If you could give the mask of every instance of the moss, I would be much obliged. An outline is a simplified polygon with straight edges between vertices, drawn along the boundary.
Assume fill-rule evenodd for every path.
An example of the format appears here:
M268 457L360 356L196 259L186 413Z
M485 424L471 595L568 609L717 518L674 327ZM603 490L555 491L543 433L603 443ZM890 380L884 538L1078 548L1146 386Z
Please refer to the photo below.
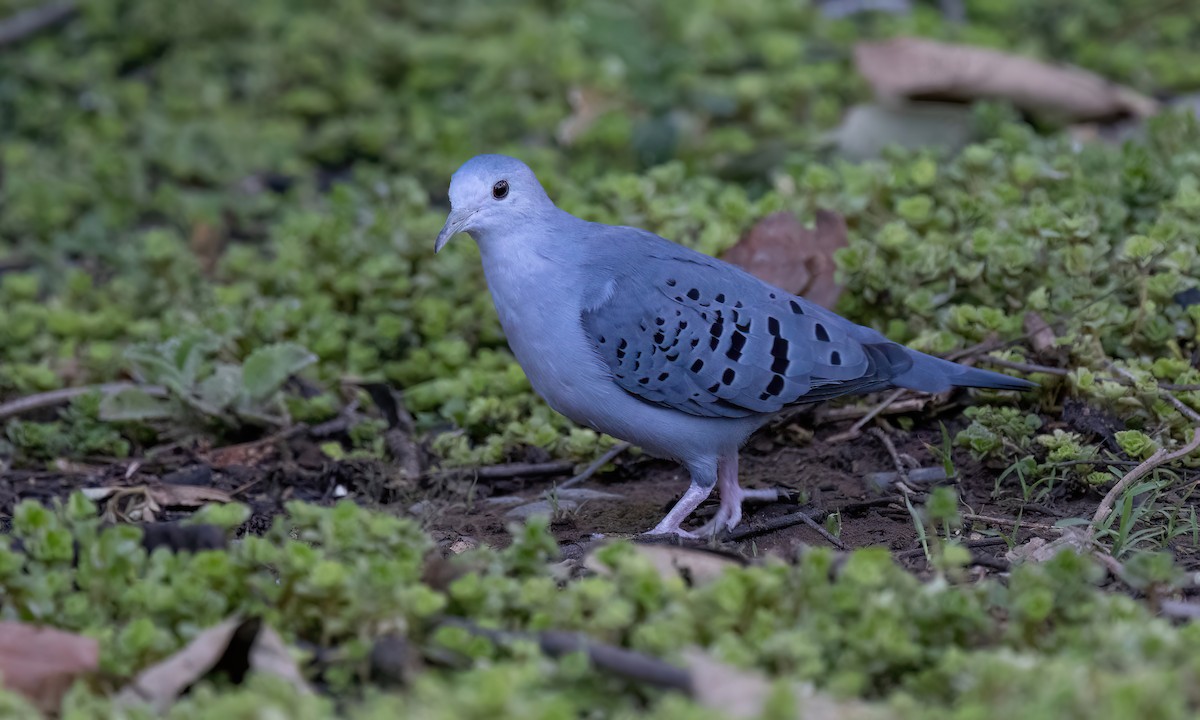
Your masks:
M475 569L443 588L422 581L427 538L411 523L344 502L324 509L293 502L265 537L248 537L224 551L144 553L136 526L99 529L94 507L78 494L60 510L23 502L13 517L13 535L25 544L24 553L0 548L0 616L46 622L100 639L102 666L116 682L178 649L200 630L232 614L259 614L293 643L324 649L324 678L340 693L354 697L352 717L373 717L385 708L453 717L474 716L488 708L507 717L520 714L625 716L644 704L670 714L682 699L631 685L570 659L550 661L526 643L496 642L441 622L442 615L466 616L480 626L511 631L576 630L602 641L681 663L681 649L698 645L723 662L785 681L808 681L836 695L858 695L899 710L918 705L931 716L960 717L996 701L1035 715L1079 705L1098 691L1115 703L1151 703L1170 717L1194 711L1200 668L1193 655L1196 624L1176 629L1127 597L1103 593L1095 584L1104 572L1090 560L1068 552L1043 565L1019 566L1008 582L954 583L943 577L924 583L900 568L882 548L856 551L835 564L831 551L811 550L789 563L776 558L728 571L709 583L690 587L680 576L664 575L628 543L609 544L595 559L610 570L606 576L556 577L557 547L543 520L510 527L514 540L506 550L474 549L450 562ZM173 717L213 717L251 703L268 703L308 717L332 717L327 700L302 701L261 677L242 688L206 683L175 709ZM373 683L362 664L371 638L400 627L418 654L457 658L454 669L426 669L401 696ZM1169 583L1179 576L1166 555L1128 563L1148 583ZM81 685L68 700L67 718L108 702ZM1046 676L1061 676L1062 687L1054 693L1040 691ZM85 550L72 565L72 538ZM1154 682L1127 683L1126 675Z

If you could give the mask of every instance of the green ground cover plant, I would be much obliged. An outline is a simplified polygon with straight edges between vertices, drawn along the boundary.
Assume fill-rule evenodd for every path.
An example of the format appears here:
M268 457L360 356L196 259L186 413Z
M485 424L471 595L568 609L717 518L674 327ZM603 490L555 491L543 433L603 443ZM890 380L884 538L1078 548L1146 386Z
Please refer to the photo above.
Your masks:
M997 102L971 108L972 143L958 151L892 148L875 159L851 162L829 145L828 133L871 93L852 65L854 42L910 34L1075 63L1150 95L1170 99L1200 90L1200 18L1176 2L969 0L964 24L946 20L938 3L914 2L911 13L826 18L816 3L765 0L685 3L288 1L168 4L139 0L92 0L65 24L0 50L0 403L60 389L125 382L120 391L90 392L41 413L0 416L0 472L50 473L64 463L137 457L167 443L228 444L336 419L349 404L371 404L363 382L400 388L416 436L441 468L469 468L529 457L590 461L614 441L568 423L537 398L506 348L471 242L432 255L451 171L476 152L508 152L529 161L559 205L588 220L641 226L713 255L727 250L765 214L787 209L808 224L820 208L845 216L849 246L837 253L841 313L924 351L943 355L975 347L1042 383L1020 399L975 393L946 444L946 464L979 463L995 475L996 494L1036 504L1058 496L1099 498L1137 464L1189 441L1200 405L1200 122L1184 104L1142 124L1128 143L1091 142ZM683 643L777 683L803 682L893 717L1080 716L1187 716L1197 710L1196 626L1155 617L1157 600L1194 585L1169 551L1200 536L1192 500L1197 459L1183 457L1140 478L1094 528L1097 547L1125 564L1126 594L1099 591L1102 570L1073 553L978 583L968 577L953 501L941 495L909 504L934 571L919 580L876 550L764 560L699 588L653 572L635 548L617 543L599 555L611 574L563 573L544 525L515 526L512 546L472 551L457 561L477 572L440 587L423 575L434 542L420 525L384 510L292 504L265 534L200 554L144 553L135 525L99 530L96 508L78 494L57 509L28 502L15 508L0 541L0 619L45 622L100 639L102 676L67 697L65 717L111 716L113 689L233 613L258 615L304 652L333 651L319 699L298 697L269 677L203 686L175 707L173 718L248 716L262 703L289 717L416 715L420 717L721 717L694 699L610 677L578 659L549 659L525 642L494 642L440 622L449 614L497 631L581 630L599 641L679 662ZM431 667L398 692L364 676L364 657L384 630L399 630ZM330 460L387 458L383 423L375 418L320 448ZM1082 403L1115 422L1108 440L1064 423L1069 403ZM1047 323L1049 343L1030 344L1030 313ZM37 5L31 0L0 0L0 18ZM230 529L246 519L235 505L213 520Z
M537 716L707 716L680 693L648 690L597 671L579 658L550 662L528 641L496 642L445 621L447 617L467 618L480 627L530 633L551 629L583 631L595 639L681 663L685 646L701 647L731 667L786 681L809 681L838 698L866 698L882 717L971 717L1018 709L1039 717L1091 708L1090 717L1120 717L1135 710L1159 717L1186 717L1199 668L1194 657L1195 623L1177 629L1128 597L1095 588L1104 571L1087 559L1067 552L1047 564L1020 566L1006 582L964 582L962 565L950 561L932 582L923 582L895 565L886 550L861 550L845 557L821 548L730 569L706 583L691 584L680 574L665 574L626 542L598 549L595 561L605 574L579 576L551 563L559 550L544 521L512 526L513 543L503 550L483 548L455 557L456 577L431 587L424 567L430 546L417 524L343 502L327 509L295 503L264 536L246 538L227 549L194 553L144 552L136 525L100 528L95 507L78 493L57 509L26 501L14 514L12 535L24 548L0 550L3 619L42 620L101 639L103 679L91 687L79 684L65 701L63 717L118 717L104 686L119 685L137 669L172 653L203 629L233 613L258 614L319 661L324 683L352 701L352 717L401 712L427 717ZM265 677L237 690L218 680L207 681L172 711L171 718L241 716L262 705L294 717L331 717L333 703L299 698ZM402 632L428 665L413 676L408 693L386 693L364 681L371 639L386 630ZM227 526L238 524L247 510L229 505L201 518ZM83 548L73 564L72 538Z

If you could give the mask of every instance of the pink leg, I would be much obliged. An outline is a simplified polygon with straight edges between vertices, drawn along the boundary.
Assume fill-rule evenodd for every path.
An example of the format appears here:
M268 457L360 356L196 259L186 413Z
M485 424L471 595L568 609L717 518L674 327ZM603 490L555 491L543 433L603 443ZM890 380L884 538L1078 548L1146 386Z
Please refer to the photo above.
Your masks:
M736 450L718 459L717 472L720 504L717 514L696 533L700 535L714 535L719 531L736 527L742 518L742 503L748 499L771 501L778 499L778 491L774 489L756 489L748 490L741 488L738 479L738 454Z
M673 534L689 538L697 538L696 534L682 529L680 525L695 509L702 502L711 494L714 486L702 487L693 480L690 486L683 496L656 527L646 533L648 535L658 535Z

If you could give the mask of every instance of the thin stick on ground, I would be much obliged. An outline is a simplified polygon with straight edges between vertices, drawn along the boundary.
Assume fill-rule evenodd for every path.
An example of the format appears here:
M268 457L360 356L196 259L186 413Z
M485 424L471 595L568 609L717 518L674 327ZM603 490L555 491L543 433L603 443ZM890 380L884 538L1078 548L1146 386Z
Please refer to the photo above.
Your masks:
M24 397L0 405L0 420L43 409L50 408L65 404L76 398L95 392L107 395L129 389L136 388L154 397L167 397L167 389L157 386L146 386L128 382L111 383L65 388Z
M543 463L514 463L477 467L452 468L431 473L431 477L438 478L473 475L480 479L504 479L523 476L562 475L574 470L575 464L569 461L552 461Z
M999 546L1009 544L1005 538L995 537L989 537L965 542L961 545L968 550L980 549ZM917 548L895 553L896 559L910 559L914 558L925 557L927 551L923 548Z
M1200 604L1174 600L1163 600L1160 605L1160 612L1164 615L1174 618L1190 620L1200 620Z
M631 444L627 442L620 442L611 448L588 466L580 473L557 486L557 489L564 489L572 487L586 481L594 475L602 468L621 454L630 448Z
M12 45L51 27L66 22L75 16L78 11L77 3L71 0L60 2L52 2L17 13L0 22L0 48Z
M871 428L868 432L879 439L892 459L898 475L898 481L895 483L897 487L906 492L910 490L909 484L909 469L903 461L892 440L881 428Z
M1072 372L1066 369L1043 365L1011 361L998 358L988 355L982 355L978 359L987 364L1028 373L1039 373L1065 377L1070 375Z
M517 640L534 640L545 654L556 658L582 651L597 669L622 677L655 686L692 692L692 674L685 669L642 653L596 642L578 633L551 630L534 633L509 632L484 628L462 617L446 617L441 620L441 624L459 627L474 635L486 638L494 642L511 642Z
M857 420L873 412L876 416L923 411L930 401L929 397L917 397L894 402L882 409L875 406L853 405L819 409L814 420L814 425L824 425L849 420Z
M800 512L799 518L802 523L807 525L819 534L837 549L844 551L848 550L847 546L837 537L824 528L821 524L817 522L806 514Z
M979 359L987 364L1028 373L1040 373L1063 377L1069 376L1071 371L1064 368L1005 360L988 355L982 355ZM1200 423L1200 414L1173 395L1172 391L1184 392L1200 390L1200 385L1178 385L1161 382L1157 384L1161 396L1187 418L1193 422ZM1118 376L1100 378L1127 386L1136 386L1137 379L1131 372L1108 361L1107 368Z
M889 406L909 391L903 387L895 390L884 398L882 402L857 421L846 431L828 439L828 442L833 443L853 439L859 436L863 428Z
M1017 529L1034 530L1044 532L1049 532L1062 533L1063 529L1055 526L1042 524L1025 522L1021 520L997 517L972 513L961 513L961 518L987 524L1010 527Z
M805 524L814 529L833 545L841 550L846 550L844 543L827 531L817 520L823 520L827 513L818 509L808 511L800 511L768 520L760 524L739 526L723 535L720 539L727 541L737 541L750 537L791 527L800 524Z
M1095 513L1092 520L1092 526L1096 527L1107 518L1115 503L1122 493L1136 481L1162 465L1184 457L1190 454L1200 447L1200 427L1196 427L1192 439L1183 447L1173 452L1167 452L1165 448L1161 448L1143 462L1128 473L1109 490L1102 500Z
M1168 389L1164 388L1162 384L1158 384L1159 394L1182 414L1194 423L1200 423L1200 414L1184 403L1172 394ZM1132 373L1125 369L1117 366L1111 361L1107 363L1109 369L1118 374L1127 381L1123 384L1132 385L1136 385L1136 378Z

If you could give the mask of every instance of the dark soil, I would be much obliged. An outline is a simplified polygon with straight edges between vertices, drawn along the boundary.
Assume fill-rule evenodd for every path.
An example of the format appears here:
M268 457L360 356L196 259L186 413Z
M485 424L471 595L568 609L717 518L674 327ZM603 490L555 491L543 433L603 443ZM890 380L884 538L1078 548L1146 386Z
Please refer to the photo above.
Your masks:
M116 521L169 522L189 516L200 503L178 487L216 489L252 507L252 516L240 532L261 533L292 499L331 505L343 496L368 506L417 517L441 546L455 550L480 544L505 545L512 503L535 500L571 473L479 479L471 471L407 478L392 464L379 461L331 461L318 450L317 441L301 432L290 436L216 448L174 446L147 459L68 466L52 472L11 471L0 480L0 523L6 524L16 502L30 498L47 502L80 488L168 489L169 502L147 507L147 492L135 491L98 501ZM850 420L810 429L811 415L787 426L761 430L742 451L740 473L744 487L776 487L787 491L787 499L767 504L747 504L743 523L752 528L774 518L804 510L819 520L833 514L840 541L848 548L883 545L914 570L926 567L915 521L898 490L872 486L869 474L896 470L892 456L878 437L865 433L851 439L839 439L852 424ZM1008 522L966 521L961 531L982 569L1004 569L1004 552L1038 534L1051 540L1057 533L1043 529L1064 517L1091 517L1100 498L1098 492L1060 486L1036 502L1026 500L1014 482L996 489L1001 468L986 467L955 451L958 477L952 480L968 512ZM616 461L617 470L591 478L580 487L615 494L617 499L588 499L574 507L560 506L551 525L566 554L576 553L597 539L635 536L653 526L688 487L687 474L675 463L627 453ZM830 545L830 541L808 526L800 523L721 544L738 553L793 555L801 545ZM943 432L935 418L915 416L913 431L888 430L899 455L912 457L920 467L938 467ZM715 493L691 521L694 527L716 511ZM954 410L942 418L954 434L966 421ZM910 502L919 507L929 486L916 486Z

